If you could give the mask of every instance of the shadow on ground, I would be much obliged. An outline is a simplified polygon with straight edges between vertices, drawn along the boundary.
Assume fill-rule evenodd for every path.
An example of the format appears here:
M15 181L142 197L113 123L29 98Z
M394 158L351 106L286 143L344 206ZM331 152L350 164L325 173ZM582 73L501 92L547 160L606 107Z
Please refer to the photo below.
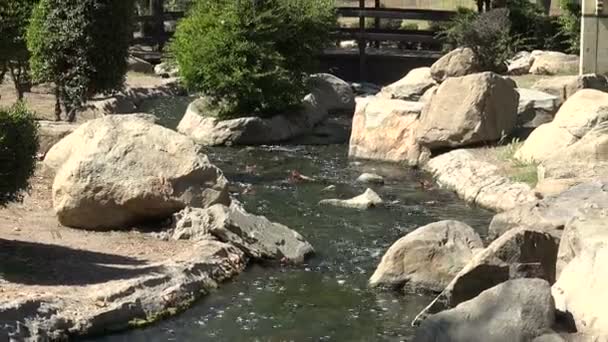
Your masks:
M147 266L145 261L129 257L81 250L57 245L0 239L0 278L9 282L30 285L88 285L102 283L119 279L127 279L156 271L160 268Z

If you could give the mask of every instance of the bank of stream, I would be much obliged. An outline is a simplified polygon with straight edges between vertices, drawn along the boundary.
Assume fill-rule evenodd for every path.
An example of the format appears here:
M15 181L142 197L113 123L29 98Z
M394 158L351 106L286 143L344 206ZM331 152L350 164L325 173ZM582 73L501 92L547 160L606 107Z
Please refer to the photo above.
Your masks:
M234 184L236 197L244 203L248 211L262 215L295 229L308 239L316 249L316 254L304 265L296 267L273 267L255 266L204 298L191 309L175 317L145 328L89 340L101 342L134 341L397 341L407 341L414 333L408 322L433 298L427 294L387 292L368 288L367 281L387 248L400 237L422 225L445 219L462 220L484 235L492 214L484 210L469 207L450 192L438 189L422 189L419 181L430 178L426 174L397 165L348 161L346 145L329 146L309 146L234 148L211 148L207 150L210 159L223 170ZM354 181L363 172L374 172L385 177L386 185L373 187L389 205L366 211L318 206L319 200L326 198L348 198L363 192L367 187ZM288 177L293 170L314 178L317 182L303 183L289 182ZM334 190L323 190L330 185L336 185ZM156 114L163 115L163 109L157 109ZM184 106L177 101L179 110Z

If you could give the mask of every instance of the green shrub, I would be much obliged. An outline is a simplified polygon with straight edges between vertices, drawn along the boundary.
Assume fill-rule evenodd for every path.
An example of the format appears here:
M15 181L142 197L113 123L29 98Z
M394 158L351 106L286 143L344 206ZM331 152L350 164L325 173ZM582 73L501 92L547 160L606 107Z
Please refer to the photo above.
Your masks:
M514 55L521 46L521 42L518 37L511 34L511 24L509 18L509 11L503 7L479 14L471 10L465 9L460 9L454 19L448 24L440 29L440 37L443 37L451 48L458 47L469 47L475 52L480 66L483 70L500 72L504 71L508 59Z
M24 92L28 90L30 81L29 74L29 66L28 62L29 56L25 41L25 32L30 20L32 10L38 0L11 0L9 1L0 1L0 83L3 81L5 73L10 73L13 80L18 99L22 99Z
M330 32L335 26L336 19L333 7L333 0L266 0L262 1L240 0L198 0L191 9L188 16L180 22L169 49L179 66L182 79L189 89L200 92L211 99L212 104L217 107L217 117L226 118L252 115L270 116L300 103L306 92L306 74L314 71L318 55L330 42Z
M27 188L29 178L33 174L35 167L38 144L37 125L32 114L28 112L23 104L20 102L9 108L0 108L0 204L4 204L8 201L18 199L21 191Z
M580 49L581 29L581 6L576 1L570 0L561 0L560 4L563 12L557 19L559 26L559 33L566 43L568 52L578 54Z
M57 101L63 105L70 121L74 120L76 112L87 98L96 93L108 93L120 89L123 85L127 68L128 45L131 39L132 29L133 0L42 0L35 9L27 34L28 49L31 53L31 65L34 79L41 82L54 82L57 87L56 91ZM58 120L61 110L57 105L56 115Z

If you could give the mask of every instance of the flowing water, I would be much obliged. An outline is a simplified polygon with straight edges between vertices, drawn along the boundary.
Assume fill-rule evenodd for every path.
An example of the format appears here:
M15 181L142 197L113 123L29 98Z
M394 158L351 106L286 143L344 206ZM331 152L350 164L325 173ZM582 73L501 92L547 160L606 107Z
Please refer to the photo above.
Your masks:
M367 282L386 249L400 237L422 225L444 219L462 220L475 228L483 235L491 217L490 212L469 207L449 192L436 189L422 190L419 185L420 179L429 179L427 175L395 165L353 162L347 159L347 145L309 147L212 148L208 150L209 156L239 188L247 190L237 196L251 213L263 215L297 230L313 244L317 253L303 265L295 267L267 267L252 265L247 271L205 297L192 308L178 316L158 323L150 327L95 339L103 342L131 341L354 341L408 341L412 336L411 319L433 298L426 294L383 291L368 288ZM386 185L373 187L389 205L366 211L319 206L318 201L325 198L347 198L362 193L366 187L353 181L363 172L374 172L385 177ZM286 180L293 169L316 180L312 183L291 183ZM323 190L330 185L335 185L335 191Z

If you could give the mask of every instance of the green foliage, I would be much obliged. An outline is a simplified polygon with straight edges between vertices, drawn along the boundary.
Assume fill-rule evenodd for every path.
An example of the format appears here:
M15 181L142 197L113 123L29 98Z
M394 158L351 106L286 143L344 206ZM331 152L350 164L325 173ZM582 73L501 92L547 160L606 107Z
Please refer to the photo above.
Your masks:
M0 204L4 204L8 201L18 199L20 191L26 189L28 185L28 181L34 170L36 161L36 155L38 144L37 125L32 114L30 114L22 103L18 103L11 108L0 108Z
M27 35L28 48L31 53L31 66L34 79L41 82L54 82L57 86L57 96L64 106L69 120L73 120L75 112L88 97L96 93L108 93L120 89L124 83L127 66L128 47L131 37L133 6L133 0L41 0L34 13Z
M578 54L580 49L581 29L581 6L575 0L561 0L560 3L563 13L557 19L559 26L559 32L566 42L568 52Z
M336 21L332 0L198 0L191 9L188 16L180 22L169 49L180 68L180 73L186 86L192 90L199 91L210 98L213 105L217 107L217 115L222 118L231 118L251 115L270 116L300 103L306 92L306 74L314 70L317 56L330 41L330 32Z
M501 8L478 14L472 10L460 8L455 18L448 24L440 29L440 34L451 47L468 47L472 49L476 55L481 68L484 70L500 72L504 70L506 61L521 47L521 41L518 37L511 34L511 24L509 18L509 12L506 8Z
M25 40L25 34L33 8L38 0L11 0L9 1L0 1L0 73L3 77L5 72L10 72L14 82L18 98L22 98L24 92L29 86L29 67L28 63L29 55L27 51ZM2 76L0 83L4 80Z

